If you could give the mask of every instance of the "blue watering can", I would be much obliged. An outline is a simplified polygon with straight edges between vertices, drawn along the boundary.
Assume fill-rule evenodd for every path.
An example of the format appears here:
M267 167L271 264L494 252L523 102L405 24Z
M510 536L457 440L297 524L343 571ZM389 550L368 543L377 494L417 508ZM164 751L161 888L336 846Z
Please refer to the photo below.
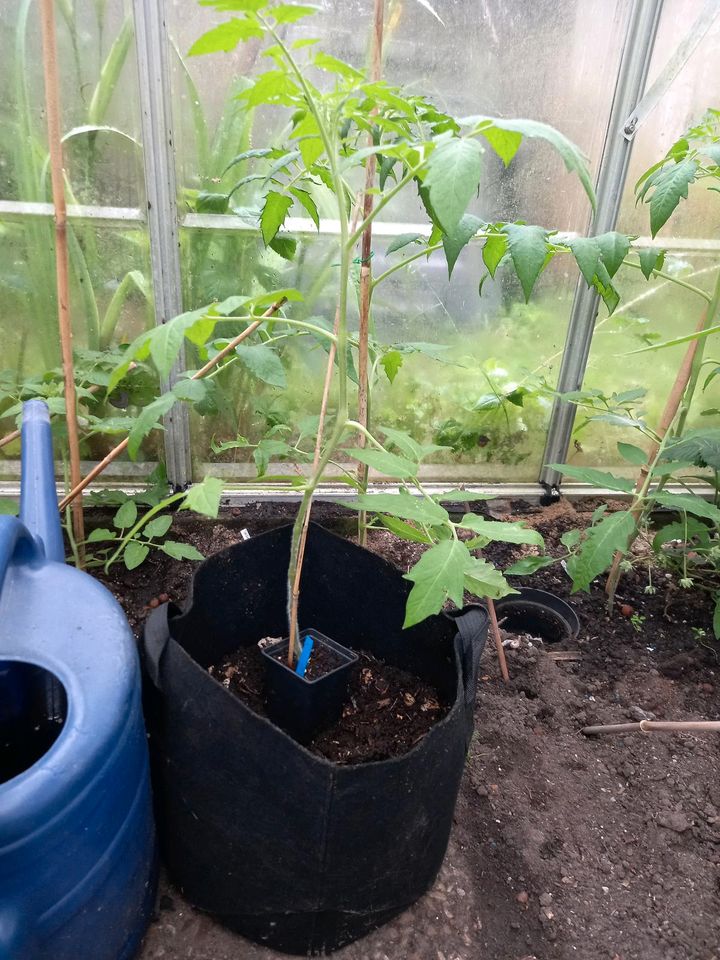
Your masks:
M0 516L0 960L127 960L137 951L155 899L156 861L146 741L141 709L139 665L134 640L123 612L110 593L90 576L66 565L55 490L51 433L47 406L34 399L24 405L22 433L22 478L20 518Z

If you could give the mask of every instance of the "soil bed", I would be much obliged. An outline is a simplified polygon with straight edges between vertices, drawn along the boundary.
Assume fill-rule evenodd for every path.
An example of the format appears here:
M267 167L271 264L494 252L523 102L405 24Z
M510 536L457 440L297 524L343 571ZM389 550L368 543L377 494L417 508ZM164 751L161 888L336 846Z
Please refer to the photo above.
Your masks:
M440 704L437 690L411 674L383 663L367 651L359 651L359 662L355 666L349 686L349 696L341 717L335 724L318 734L307 746L310 751L338 763L362 763L382 760L405 753L418 743L435 723L447 713L447 706ZM240 649L217 665L209 667L209 672L258 714L266 715L263 692L265 672L262 655L256 645Z
M588 739L578 732L585 724L620 722L653 715L659 719L717 719L720 715L719 650L712 638L710 605L700 592L675 590L659 572L654 596L644 594L645 580L637 573L622 578L616 613L608 617L600 580L589 593L570 597L570 582L558 565L522 580L525 585L553 591L573 603L582 625L577 640L544 647L525 638L507 654L512 683L502 684L491 643L483 656L476 722L448 854L433 891L395 921L334 955L343 960L719 960L720 786L717 737L710 735L639 734ZM234 936L188 906L176 890L164 883L158 913L140 957L168 960L271 960L279 955ZM115 567L108 582L137 628L160 590L179 603L185 597L193 566L158 554L132 573ZM172 538L187 540L207 554L238 541L243 526L253 535L289 519L288 508L248 507L235 511L211 525L183 516L175 521ZM507 502L507 517L521 516L544 535L550 552L560 553L559 538L564 531L586 524L593 505L582 511L562 502L545 509ZM423 549L377 531L370 535L370 547L406 570ZM345 532L350 528L338 509L318 505L317 520ZM488 555L503 565L522 555L523 549L499 544ZM556 659L560 649L580 659Z

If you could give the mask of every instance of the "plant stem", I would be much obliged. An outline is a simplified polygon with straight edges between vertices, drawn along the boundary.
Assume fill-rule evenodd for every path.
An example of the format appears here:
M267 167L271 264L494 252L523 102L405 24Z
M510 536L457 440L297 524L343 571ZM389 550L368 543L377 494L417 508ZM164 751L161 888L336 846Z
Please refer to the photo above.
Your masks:
M433 252L443 247L443 243L438 243L423 248L417 252L404 258L375 278L372 282L372 292L382 282L396 272L406 267L414 261L428 255Z
M56 255L56 274L59 324L64 380L64 391L70 462L70 479L74 487L81 479L79 434L77 420L77 404L74 374L68 266L67 225L61 132L61 116L56 37L53 0L42 0L40 9L45 90L53 201L55 217ZM72 512L74 537L79 546L80 566L83 560L84 518L82 501L73 502Z
M710 304L711 297L707 292L677 277L672 276L660 270L652 270L653 275L684 288L692 292ZM626 259L621 262L626 266L641 270L641 265Z
M104 564L105 574L117 559L124 549L127 543L135 538L137 533L156 515L162 512L174 503L184 498L187 494L183 491L169 497L153 507L138 520L135 524L122 538L116 550Z

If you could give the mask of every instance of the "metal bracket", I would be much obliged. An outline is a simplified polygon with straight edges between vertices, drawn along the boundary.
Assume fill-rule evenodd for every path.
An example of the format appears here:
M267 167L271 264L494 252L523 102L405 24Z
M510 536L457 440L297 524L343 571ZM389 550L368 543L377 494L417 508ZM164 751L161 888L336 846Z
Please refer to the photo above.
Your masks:
M169 43L166 26L164 0L133 0L142 128L147 209L156 324L166 323L183 311L174 156L174 136L170 95L171 81L168 60ZM165 418L165 450L168 479L173 488L184 489L191 479L190 436L187 408L177 403ZM185 366L182 353L162 388L169 389Z

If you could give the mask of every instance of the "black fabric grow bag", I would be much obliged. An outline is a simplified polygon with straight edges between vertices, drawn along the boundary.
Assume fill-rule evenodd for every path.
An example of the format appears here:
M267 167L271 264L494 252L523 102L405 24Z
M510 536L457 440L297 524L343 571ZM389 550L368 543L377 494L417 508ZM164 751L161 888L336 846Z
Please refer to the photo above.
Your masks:
M446 851L458 789L471 734L479 659L487 633L487 614L474 605L453 616L436 616L409 630L401 630L409 583L385 560L312 524L308 539L301 592L300 620L352 648L362 648L433 683L453 708L407 755L382 762L342 767L311 753L230 693L204 669L238 646L284 634L286 577L291 527L282 527L213 555L198 568L184 614L168 604L155 610L147 622L142 642L146 682L145 697L161 842L172 878L194 904L250 938L284 952L307 954L332 950L359 937L404 910L432 886Z

